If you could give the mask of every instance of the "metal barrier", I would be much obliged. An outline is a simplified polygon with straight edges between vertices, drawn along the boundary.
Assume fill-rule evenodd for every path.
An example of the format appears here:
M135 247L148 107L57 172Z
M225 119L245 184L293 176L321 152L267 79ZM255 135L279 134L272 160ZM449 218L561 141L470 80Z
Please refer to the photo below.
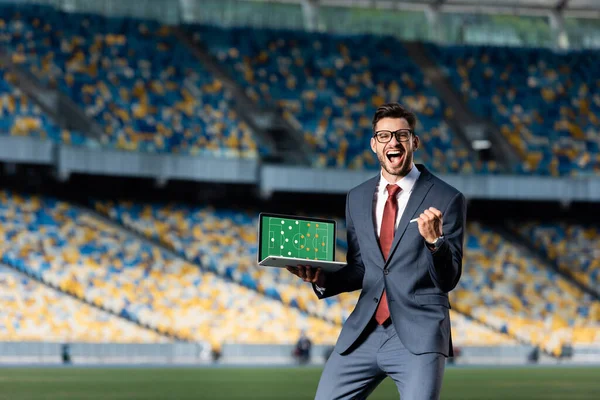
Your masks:
M67 362L77 364L204 364L212 361L210 345L200 343L163 343L159 344L117 343L57 343L35 342L0 342L0 363L21 364L59 364Z
M0 364L57 364L65 363L65 355L68 362L77 365L118 365L206 365L214 362L211 346L203 343L163 343L159 344L87 343L0 342ZM459 355L448 362L463 365L511 365L540 364L600 364L600 346L574 346L573 357L558 359L542 355L534 361L530 358L534 347L526 345L515 346L500 346L462 347ZM243 344L224 344L219 363L233 365L277 365L288 365L296 362L292 355L293 345ZM313 345L309 363L315 365L323 365L331 351L331 346Z

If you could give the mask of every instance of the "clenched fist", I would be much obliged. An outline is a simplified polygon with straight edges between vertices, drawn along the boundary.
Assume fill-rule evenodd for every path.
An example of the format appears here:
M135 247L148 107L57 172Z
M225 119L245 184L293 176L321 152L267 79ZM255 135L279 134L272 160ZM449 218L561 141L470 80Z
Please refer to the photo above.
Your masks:
M429 207L431 208L425 210L420 215L417 221L419 231L422 236L427 242L432 243L439 237L443 235L442 228L443 224L441 211L433 207Z

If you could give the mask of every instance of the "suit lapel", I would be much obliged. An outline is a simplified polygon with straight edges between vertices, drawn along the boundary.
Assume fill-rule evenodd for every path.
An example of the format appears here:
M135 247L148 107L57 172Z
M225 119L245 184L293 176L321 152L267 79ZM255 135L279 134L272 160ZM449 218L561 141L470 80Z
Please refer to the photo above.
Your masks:
M369 248L374 248L380 261L377 265L384 265L384 260L376 234L376 228L373 217L374 211L374 197L379 179L379 174L369 182L369 183L365 188L366 193L362 196L363 200L362 211L363 209L365 214L363 218L364 223L363 227L367 232L367 237L370 245Z
M394 239L390 251L390 256L386 263L390 261L390 259L408 226L411 219L415 218L415 214L420 213L420 208L419 208L427 194L433 185L431 181L431 174L424 168L423 168L410 196L409 200L400 220L398 226L394 235Z

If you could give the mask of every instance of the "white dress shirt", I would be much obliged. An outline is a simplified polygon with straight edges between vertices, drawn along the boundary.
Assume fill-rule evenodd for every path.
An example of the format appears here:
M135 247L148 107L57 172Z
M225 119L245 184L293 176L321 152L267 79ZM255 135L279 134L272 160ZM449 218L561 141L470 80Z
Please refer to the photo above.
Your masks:
M394 229L396 229L402 216L414 187L416 182L420 175L420 172L413 163L412 168L408 174L396 183L402 189L397 193L398 211L396 217ZM387 185L390 183L381 174L380 179L374 194L373 206L375 230L377 239L379 239L385 205L388 197Z

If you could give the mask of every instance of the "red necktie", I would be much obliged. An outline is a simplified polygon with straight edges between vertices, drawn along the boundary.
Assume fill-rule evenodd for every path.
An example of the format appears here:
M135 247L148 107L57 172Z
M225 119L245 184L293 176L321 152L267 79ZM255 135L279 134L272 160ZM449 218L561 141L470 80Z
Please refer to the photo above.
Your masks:
M395 223L398 210L397 197L396 197L401 188L397 185L393 185L387 184L388 197L384 209L379 239L379 242L382 253L386 262L390 251L394 236L395 228ZM385 290L384 290L375 315L376 320L379 324L383 324L390 316L387 298Z

